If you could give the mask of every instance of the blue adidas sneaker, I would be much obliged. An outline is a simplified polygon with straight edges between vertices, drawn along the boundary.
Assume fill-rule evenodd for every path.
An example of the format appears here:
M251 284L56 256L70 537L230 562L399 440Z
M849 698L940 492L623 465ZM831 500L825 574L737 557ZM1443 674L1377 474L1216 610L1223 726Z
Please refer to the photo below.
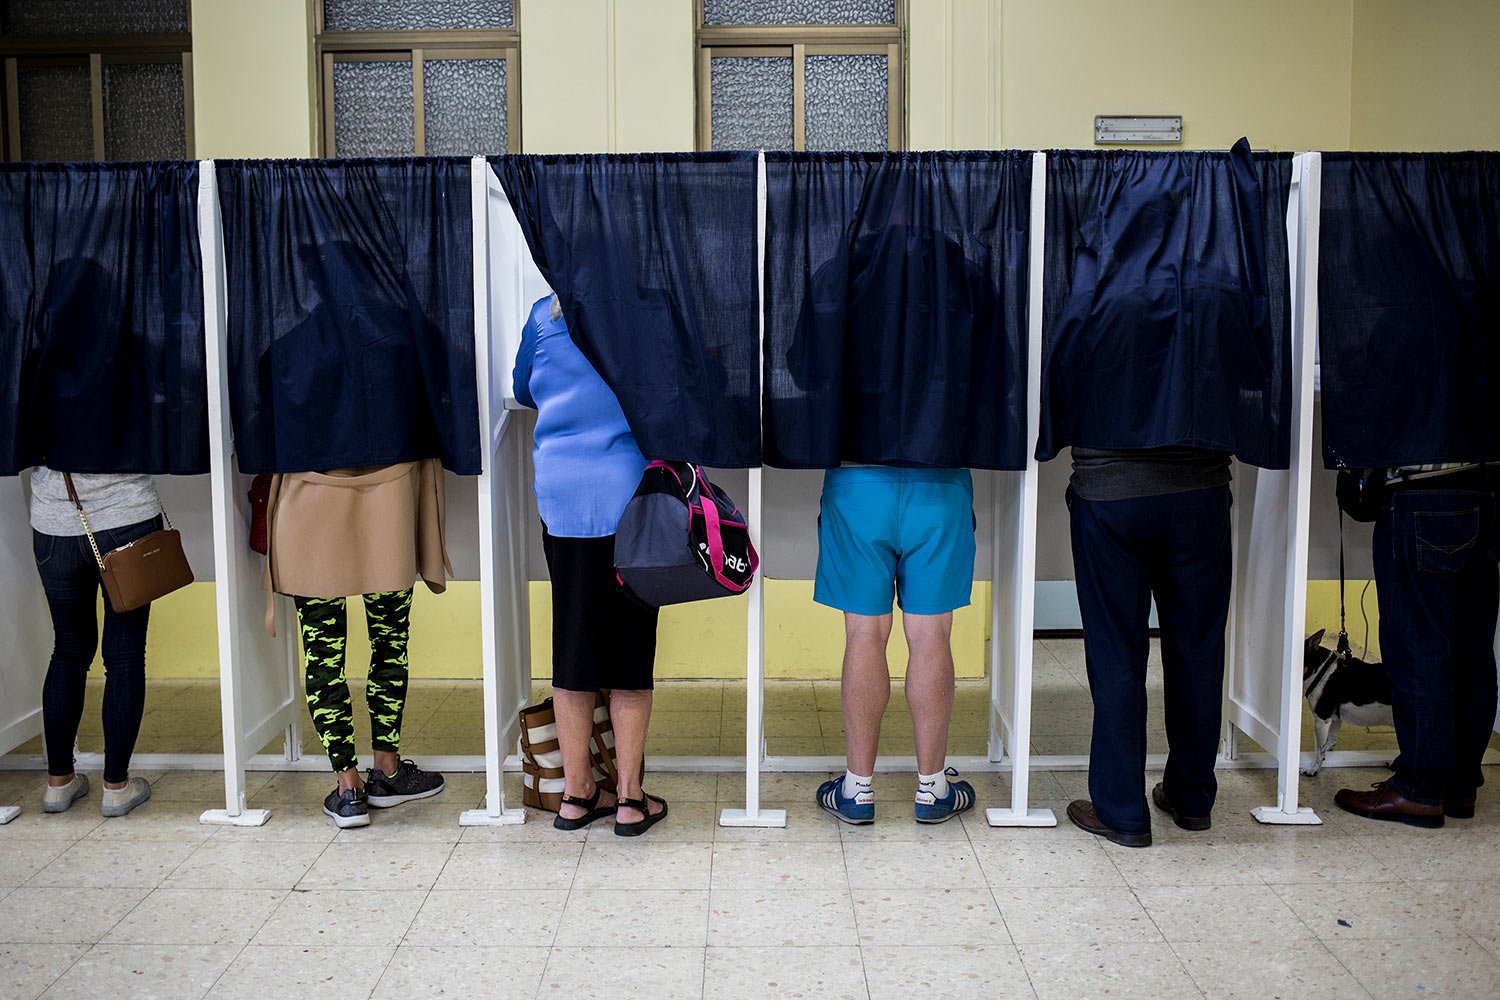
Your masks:
M924 794L920 792L914 806L916 822L926 824L936 824L945 822L957 815L970 809L975 805L976 797L972 785L966 781L956 779L958 772L950 766L944 771L948 778L948 794L942 798L926 795L934 800L929 803L923 801Z
M873 823L875 816L873 802L863 803L857 802L856 798L843 795L843 778L839 776L826 781L819 786L817 793L817 800L820 807L844 822L853 825L864 825Z

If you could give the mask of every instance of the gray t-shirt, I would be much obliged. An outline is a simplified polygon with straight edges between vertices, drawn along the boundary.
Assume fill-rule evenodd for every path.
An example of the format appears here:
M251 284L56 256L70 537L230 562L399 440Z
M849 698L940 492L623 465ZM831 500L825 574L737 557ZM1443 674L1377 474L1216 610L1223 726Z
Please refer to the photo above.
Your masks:
M96 532L137 524L160 515L161 507L153 479L148 475L112 474L73 474L72 478L91 528ZM69 496L63 474L39 465L31 471L30 523L34 530L51 536L79 536L85 533L76 508Z
M1136 450L1111 450L1076 447L1072 448L1073 471L1069 482L1076 496L1092 501L1109 501L1131 499L1217 487L1231 482L1230 453L1178 446Z

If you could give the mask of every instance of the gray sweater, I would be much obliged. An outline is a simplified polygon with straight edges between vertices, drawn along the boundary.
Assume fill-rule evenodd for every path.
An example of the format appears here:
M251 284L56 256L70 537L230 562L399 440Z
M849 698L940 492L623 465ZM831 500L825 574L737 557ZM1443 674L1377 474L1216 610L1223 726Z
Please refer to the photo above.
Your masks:
M152 476L146 475L112 474L74 474L72 478L91 527L96 532L132 525L158 516L162 510ZM85 532L75 506L69 497L63 474L39 465L32 470L31 485L30 523L33 529L43 534L57 536L80 536Z

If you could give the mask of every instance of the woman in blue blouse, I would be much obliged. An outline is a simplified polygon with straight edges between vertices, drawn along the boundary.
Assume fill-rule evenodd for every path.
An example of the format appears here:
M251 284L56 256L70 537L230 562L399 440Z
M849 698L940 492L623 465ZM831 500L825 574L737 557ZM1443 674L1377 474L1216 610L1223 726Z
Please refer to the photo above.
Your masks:
M645 742L652 701L657 612L627 597L615 580L614 533L647 465L613 393L571 339L554 295L535 302L524 329L513 376L516 400L538 410L534 450L535 486L553 595L553 669L554 709L564 765L565 791L555 827L573 830L614 813L616 834L640 835L667 815L666 801L641 791ZM617 795L598 787L594 779L590 746L597 693L607 691L619 771Z

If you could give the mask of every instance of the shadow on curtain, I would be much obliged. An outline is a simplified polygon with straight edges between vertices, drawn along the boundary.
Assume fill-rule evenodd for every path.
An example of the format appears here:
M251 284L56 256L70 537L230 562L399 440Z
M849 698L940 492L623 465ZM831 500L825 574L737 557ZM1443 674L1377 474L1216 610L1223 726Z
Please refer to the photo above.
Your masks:
M756 248L756 155L736 152L687 154L499 156L489 160L515 211L537 266L558 295L571 337L617 396L637 443L648 458L687 461L723 468L755 467L761 463Z
M0 475L12 475L39 462L67 471L103 473L200 474L208 471L203 303L197 220L197 162L114 164L0 164L0 380Z
M1322 159L1319 318L1324 463L1328 467L1372 468L1434 463L1500 460L1500 153L1324 153Z
M787 468L830 468L846 463L957 468L1021 469L1026 465L1027 244L1032 156L1021 152L931 153L767 153L767 217L765 391L766 464Z
M1046 461L1071 444L1110 449L1141 449L1178 445L1231 452L1243 461L1265 468L1287 468L1290 459L1291 355L1290 278L1285 220L1290 189L1290 154L1253 154L1243 138L1230 152L1061 151L1048 153L1042 412L1037 458Z
M466 476L481 472L474 342L470 160L454 159L223 161L216 164L226 251L230 398L239 468L246 473L309 471L386 464L439 457L448 470Z

